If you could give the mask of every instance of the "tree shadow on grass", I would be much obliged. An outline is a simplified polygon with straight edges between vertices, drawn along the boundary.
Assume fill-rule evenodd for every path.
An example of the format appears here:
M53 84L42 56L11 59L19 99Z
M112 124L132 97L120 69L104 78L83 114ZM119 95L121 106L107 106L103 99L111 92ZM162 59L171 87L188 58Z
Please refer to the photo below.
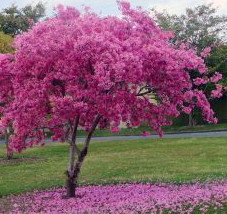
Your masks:
M44 161L47 159L36 157L26 157L20 158L22 157L18 158L20 157L13 157L12 159L8 159L5 157L0 157L0 166L3 165L19 164L20 163L34 163Z

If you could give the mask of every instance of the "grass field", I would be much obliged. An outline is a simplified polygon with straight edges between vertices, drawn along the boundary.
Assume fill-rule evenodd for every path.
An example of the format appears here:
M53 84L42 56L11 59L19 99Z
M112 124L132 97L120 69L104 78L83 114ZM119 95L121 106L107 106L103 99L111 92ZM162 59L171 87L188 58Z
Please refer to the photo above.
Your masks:
M165 132L166 133L192 132L205 131L216 131L227 130L227 124L225 123L221 123L223 124L210 124L198 125L194 127L184 126L173 126L163 127L163 129ZM121 132L115 133L112 132L108 129L100 130L96 130L94 136L124 136L141 135L142 131L149 131L152 133L154 133L148 126L144 125L143 126L136 128L130 128L132 129L127 128L123 128L119 131ZM81 130L78 131L78 136L84 136L86 135L85 131Z
M90 149L89 154L83 166L80 181L80 185L97 184L102 184L128 182L171 182L176 183L189 182L193 182L197 180L203 180L227 178L227 137L221 137L217 138L196 138L174 139L146 139L138 141L110 142L102 142L92 143ZM14 161L10 163L6 162L0 162L0 196L12 194L16 194L37 189L43 189L55 186L60 186L64 185L64 172L66 168L68 159L68 148L67 144L56 143L40 148L39 147L30 149L20 155L15 155L15 157L30 158L34 157L44 159L42 160L28 160L25 162L20 162ZM4 146L0 146L0 157L4 156Z

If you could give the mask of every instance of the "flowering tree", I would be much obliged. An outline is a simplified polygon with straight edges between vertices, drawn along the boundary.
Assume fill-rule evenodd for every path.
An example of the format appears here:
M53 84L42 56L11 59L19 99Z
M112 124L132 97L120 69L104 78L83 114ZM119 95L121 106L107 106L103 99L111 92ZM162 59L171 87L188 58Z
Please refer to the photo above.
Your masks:
M0 134L5 136L5 141L7 154L7 158L10 159L13 157L13 151L11 147L10 149L9 142L9 137L11 133L12 135L12 121L4 121L5 117L5 115L9 109L8 107L10 106L13 100L13 86L12 79L13 76L10 69L11 61L13 58L11 54L0 54L0 116L2 119L3 124L4 122L4 127L1 127L1 131Z
M173 34L160 30L147 13L141 10L131 9L129 3L119 2L119 7L122 12L123 18L113 16L101 17L89 11L82 13L74 8L59 6L57 16L36 25L28 32L16 37L14 60L10 62L10 69L13 75L13 81L14 99L8 107L1 121L2 128L6 127L8 121L12 121L14 133L10 138L10 147L19 152L35 144L41 143L45 135L44 129L49 128L54 134L54 139L68 142L70 147L69 156L69 163L67 171L67 197L74 197L81 166L87 153L92 135L97 127L103 128L108 127L113 131L117 130L120 123L125 122L130 126L137 126L146 121L157 132L162 135L161 126L171 125L171 119L178 116L182 110L186 111L194 107L187 104L192 102L202 110L204 118L210 122L215 122L214 113L211 109L205 95L199 90L193 90L189 74L191 69L203 74L207 70L201 57L197 56L194 50L187 50L183 47L178 49L168 43ZM81 149L76 142L78 125L87 131L87 137Z
M12 36L5 34L4 33L0 31L0 78L0 117L2 117L5 107L9 100L8 94L9 95L11 94L12 84L10 84L11 77L9 70L7 69L10 61L10 55L6 54L5 55L1 53L6 53L13 52L13 49L12 44L13 40ZM8 137L10 133L10 127L9 127L4 131L5 135L5 140L7 151L7 158L10 159L13 157L13 153L11 149L8 146Z
M199 73L195 71L191 71L190 74L190 78L192 79L193 85L192 89L196 89L201 91L205 94L209 101L222 97L223 95L224 88L222 84L223 80L223 75L217 71L212 73L209 66L209 71L202 74L199 74ZM189 126L195 126L197 122L198 116L200 116L200 109L198 108L194 105L194 106L189 113L188 111L189 117ZM200 56L205 59L205 63L207 63L207 60L210 56L211 49L212 48L208 47L201 51ZM192 103L189 105L193 105Z

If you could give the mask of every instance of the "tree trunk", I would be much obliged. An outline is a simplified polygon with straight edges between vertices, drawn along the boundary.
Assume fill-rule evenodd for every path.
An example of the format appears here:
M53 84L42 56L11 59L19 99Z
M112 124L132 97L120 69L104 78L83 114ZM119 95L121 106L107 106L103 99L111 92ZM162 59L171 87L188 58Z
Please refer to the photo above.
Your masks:
M75 197L76 183L75 185L74 178L67 177L69 178L66 180L67 195L66 196L67 198L74 197Z
M194 128L197 124L197 121L195 116L192 121L192 125Z
M7 159L10 160L13 158L13 151L12 150L7 148ZM7 144L7 146L8 146L8 145Z
M9 146L9 134L7 129L5 132L5 139L6 151L7 159L9 160L13 158L13 152L11 148Z
M76 152L74 147L75 146L71 144L70 147L70 159L69 166L67 172L67 177L66 184L67 192L66 197L75 197L75 188L76 188L74 172L74 165Z
M75 123L73 127L72 137L70 142L69 159L69 164L68 169L66 173L67 177L66 184L67 192L66 196L67 198L71 197L75 197L75 188L76 190L75 177L75 157L77 153L78 157L80 155L79 150L76 145L76 140L77 130L79 123L79 116L76 117Z
M192 112L190 115L189 113L189 125L188 123L189 127L195 127L197 122L195 117Z
M87 154L87 148L83 149L80 154L73 170L73 172L69 172L68 170L67 175L68 175L66 185L67 183L67 193L66 198L75 197L76 193L76 189L78 185L78 180L80 172L81 167L84 160Z
M192 114L190 112L189 117L189 121L188 126L191 127L192 127Z
M89 131L83 147L81 151L79 149L76 144L76 139L77 129L79 122L79 117L76 118L75 124L73 128L73 132L72 137L70 144L70 149L69 164L68 169L66 173L67 174L66 187L67 191L65 197L68 198L75 197L76 195L76 189L78 185L78 179L80 172L81 167L84 160L88 152L88 149L91 138L94 131L100 120L101 116L97 115L93 124L90 131ZM75 162L75 157L77 154L77 159Z

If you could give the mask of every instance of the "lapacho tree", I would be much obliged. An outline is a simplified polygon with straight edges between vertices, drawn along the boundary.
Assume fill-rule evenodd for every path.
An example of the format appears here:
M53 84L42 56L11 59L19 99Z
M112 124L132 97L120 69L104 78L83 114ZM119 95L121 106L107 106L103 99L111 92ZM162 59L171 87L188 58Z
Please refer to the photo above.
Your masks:
M11 79L11 75L9 70L8 69L9 62L11 58L9 54L5 54L8 53L12 53L14 50L12 46L13 41L13 37L4 33L0 30L0 65L1 63L0 72L0 117L2 117L5 105L12 99L8 97L11 97L12 93L12 88L13 90L12 84L10 84ZM5 133L5 139L7 159L11 159L13 157L13 153L11 149L8 146L8 140L11 130L10 126L4 131L1 133Z
M129 3L119 1L119 7L122 13L122 17L112 16L102 17L88 10L82 13L74 8L59 6L57 16L35 25L32 29L16 38L14 59L11 63L11 68L14 75L13 83L14 99L0 125L4 127L4 121L13 120L14 132L10 139L10 145L14 150L21 151L35 144L40 144L45 136L44 131L48 127L53 133L56 140L60 139L69 143L69 164L67 170L67 197L74 197L82 164L87 154L91 138L96 128L104 128L108 127L116 132L121 122L125 122L131 127L139 125L145 121L157 132L162 135L161 126L171 125L171 119L178 116L181 111L189 111L191 107L187 104L191 102L202 110L204 118L210 122L215 122L214 113L211 109L208 101L202 91L192 89L192 85L189 74L191 69L203 73L207 71L203 59L195 54L194 50L187 50L183 47L176 48L170 45L169 40L173 35L160 29L146 12L139 9L131 9ZM81 149L77 146L77 131L79 126L87 131L87 137Z
M13 133L12 126L12 121L6 120L5 114L7 114L14 99L13 86L13 81L12 83L13 77L15 75L12 74L10 66L12 65L13 55L9 54L0 54L0 113L1 123L5 125L0 127L0 135L5 137L6 151L7 160L8 159L12 159L13 155L13 150L9 145L10 141L9 136Z

